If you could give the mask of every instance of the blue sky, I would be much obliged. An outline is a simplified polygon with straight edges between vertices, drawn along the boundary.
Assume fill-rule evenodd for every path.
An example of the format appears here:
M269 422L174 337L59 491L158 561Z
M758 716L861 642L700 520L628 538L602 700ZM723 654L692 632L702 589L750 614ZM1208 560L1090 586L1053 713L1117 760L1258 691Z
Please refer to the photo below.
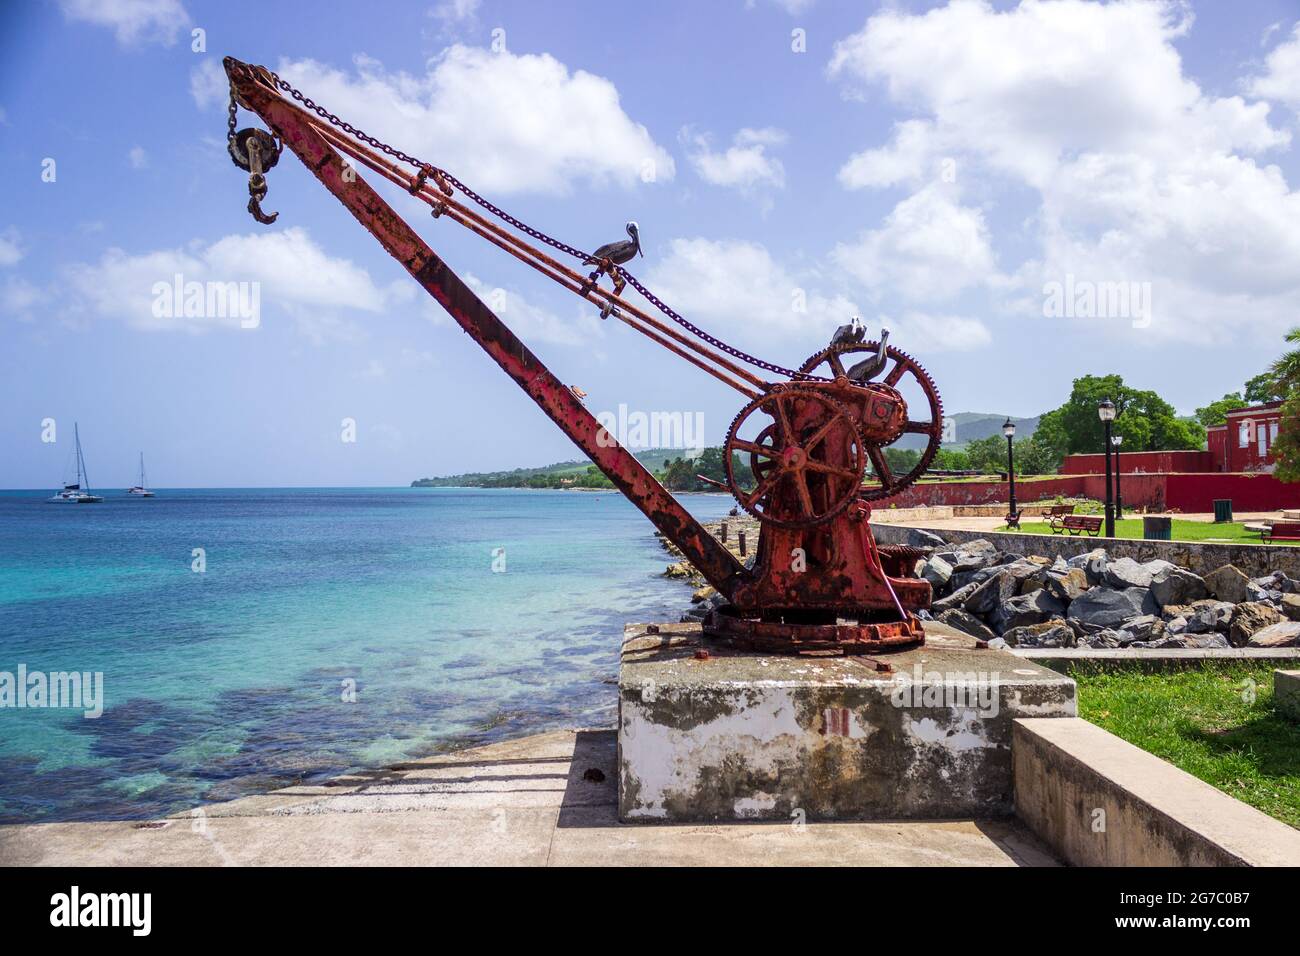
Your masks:
M922 361L936 378L948 409L1031 415L1061 404L1075 375L1116 371L1190 412L1261 371L1300 312L1300 199L1295 141L1300 100L1300 4L1270 0L1235 3L837 3L815 0L619 5L493 2L254 4L161 0L9 2L0 13L0 487L50 488L62 477L72 420L79 420L94 485L126 487L142 449L156 485L399 485L421 476L571 459L574 449L290 155L268 176L275 226L258 226L245 212L246 180L224 154L223 54L272 66L343 118L455 173L527 221L581 248L620 238L627 218L639 221L646 254L634 270L680 312L733 344L783 365L799 364L853 311ZM702 411L709 440L721 440L741 398L476 239L389 190L434 249L503 305L502 315L563 379L583 387L591 410ZM259 282L261 324L153 316L151 287L180 271L188 280ZM1133 289L1129 307L1044 315L1049 284ZM59 442L41 442L43 419L57 420ZM340 440L342 419L356 419L357 442Z

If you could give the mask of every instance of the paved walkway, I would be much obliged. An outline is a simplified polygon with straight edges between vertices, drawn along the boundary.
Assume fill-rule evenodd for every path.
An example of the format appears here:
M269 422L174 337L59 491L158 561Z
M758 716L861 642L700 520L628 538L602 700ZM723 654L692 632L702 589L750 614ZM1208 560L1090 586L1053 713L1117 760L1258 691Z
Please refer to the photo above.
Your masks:
M1048 851L1016 821L950 821L786 824L620 825L616 818L616 742L613 730L554 732L336 779L322 786L301 786L245 798L159 821L0 826L0 862L12 865L736 865L981 866L1056 865Z

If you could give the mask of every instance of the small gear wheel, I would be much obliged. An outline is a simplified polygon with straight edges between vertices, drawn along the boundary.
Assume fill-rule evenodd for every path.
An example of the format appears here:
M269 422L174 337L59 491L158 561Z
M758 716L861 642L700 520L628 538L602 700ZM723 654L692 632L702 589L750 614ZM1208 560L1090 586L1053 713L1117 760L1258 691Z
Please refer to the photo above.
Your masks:
M918 434L926 436L927 442L916 465L904 475L895 475L889 467L882 446L868 445L866 452L872 467L872 473L859 495L866 501L882 500L894 496L912 484L926 472L938 451L943 437L943 406L936 385L923 366L908 354L891 346L886 346L886 360L880 370L885 373L879 380L881 384L897 390L906 380L916 386L924 397L926 418L913 418L910 414L902 428L903 434ZM832 346L813 355L798 370L807 374L826 374L833 379L846 376L845 357L856 358L858 353L878 354L879 344L873 341Z
M847 409L812 386L780 385L749 403L733 420L725 445L725 461L728 487L743 509L768 524L791 529L809 528L825 523L843 511L856 497L866 468L866 456L858 431ZM744 491L737 473L746 457L754 486ZM757 433L751 438L742 437L742 433L757 426Z

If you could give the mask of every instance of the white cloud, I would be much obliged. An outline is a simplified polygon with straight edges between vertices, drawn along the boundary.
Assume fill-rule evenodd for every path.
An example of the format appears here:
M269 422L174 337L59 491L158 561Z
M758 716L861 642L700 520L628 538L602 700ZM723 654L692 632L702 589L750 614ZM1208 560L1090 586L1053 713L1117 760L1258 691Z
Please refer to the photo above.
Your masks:
M951 351L970 351L985 347L991 343L992 337L986 325L978 319L946 314L938 315L907 310L897 324L888 318L883 318L883 324L890 329L896 341L924 343L926 352Z
M560 345L589 347L593 341L604 334L594 306L579 311L573 319L565 319L530 301L514 290L489 286L472 274L465 273L464 281L493 311L500 319L526 343L543 342Z
M442 0L429 11L429 15L449 26L474 21L480 4L480 0Z
M218 326L239 327L239 315L187 317L154 316L155 283L173 284L176 274L186 283L258 283L262 316L281 310L295 319L303 333L318 341L332 331L342 336L346 329L335 311L381 312L387 305L386 292L375 285L366 271L348 260L329 257L301 227L277 232L227 236L210 244L193 243L184 248L130 254L119 248L109 248L95 264L74 264L66 270L73 307L102 316L120 319L137 329L198 331Z
M699 176L710 184L749 190L762 186L769 186L778 189L784 187L784 168L781 161L767 154L767 148L783 145L787 138L783 131L772 128L755 129L743 128L736 133L731 146L721 152L713 151L709 134L695 132L688 127L681 131L680 138L687 148L689 160Z
M647 129L624 113L616 87L608 80L581 70L572 72L550 55L494 53L457 44L440 53L423 76L388 72L374 59L357 58L353 75L310 60L281 63L280 74L316 101L368 133L455 173L478 190L502 194L527 191L564 194L577 182L634 186L648 170L658 182L673 178L673 158L654 142Z
M131 148L128 152L128 160L132 168L138 170L143 169L148 167L148 157L145 150L138 145Z
M831 254L834 261L848 274L878 295L888 290L909 301L941 301L951 299L965 289L983 284L996 277L996 265L989 241L988 230L981 211L956 204L937 187L929 186L897 204L880 229L866 232L854 242L838 244Z
M668 254L651 269L647 285L669 305L709 331L740 333L772 339L793 331L825 330L827 335L857 310L854 304L845 297L812 289L816 275L795 275L778 263L764 246L750 241L678 238L671 241Z
M159 43L168 47L175 43L178 34L191 20L179 0L58 0L65 18L71 21L79 21L112 28L118 42L125 47L147 43Z
M918 196L936 190L935 159L954 156L958 174L950 192L977 187L986 196L999 181L1018 187L1039 206L1027 226L1042 248L1013 272L1025 296L1011 302L1012 312L1031 307L1041 317L1041 284L1068 274L1097 281L1150 281L1156 308L1151 331L1155 337L1222 339L1245 327L1271 337L1300 309L1300 194L1292 191L1280 171L1259 158L1290 143L1290 134L1271 125L1268 103L1207 94L1186 74L1174 43L1193 27L1186 5L1172 2L1026 2L1002 12L979 0L958 0L920 15L889 9L871 17L862 30L837 44L828 69L855 96L882 84L893 101L917 117L897 125L892 142L852 156L839 173L847 188L922 184ZM876 274L913 287L932 278L939 293L970 285L980 268L992 268L985 226L967 218L964 239L916 236L887 222L881 240L853 248L867 254L858 264L840 260L864 279ZM1268 59L1269 72L1247 84L1250 95L1284 97L1291 68L1290 52L1279 46ZM937 268L908 269L908 260L936 250L958 270L950 277ZM919 223L938 226L944 216L922 216Z
M841 184L848 189L889 187L921 180L932 163L935 150L933 127L929 122L921 120L909 120L896 124L893 141L883 147L865 150L852 156L839 171L838 177Z
M853 298L835 288L834 276L827 276L814 269L791 270L774 258L764 246L749 241L678 238L669 243L669 254L650 272L649 285L670 305L702 327L742 347L748 342L760 347L779 343L786 359L790 350L805 347L809 354L823 347L835 329L860 311ZM897 338L925 342L928 350L968 350L985 346L992 336L979 320L946 314L934 315L913 309L905 311L897 321L881 316L865 318L873 337L879 324L890 328Z
M376 358L371 358L368 362L365 368L356 373L354 377L365 380L381 381L387 379L387 370L383 362Z
M0 267L14 266L24 257L24 251L21 246L19 233L16 227L9 227L0 232Z
M230 92L229 80L219 61L210 57L204 59L190 71L190 93L199 109L206 110L218 105L225 107L228 103Z
M1249 95L1282 103L1300 110L1300 23L1297 23L1289 40L1279 44L1266 56L1264 73L1248 80L1246 86Z

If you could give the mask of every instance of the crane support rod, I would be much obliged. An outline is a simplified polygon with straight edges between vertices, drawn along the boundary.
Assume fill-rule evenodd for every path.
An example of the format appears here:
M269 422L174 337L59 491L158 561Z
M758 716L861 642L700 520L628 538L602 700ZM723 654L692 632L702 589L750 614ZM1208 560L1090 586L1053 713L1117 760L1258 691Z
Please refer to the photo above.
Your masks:
M607 432L581 402L470 289L354 170L345 181L343 160L297 108L282 99L262 70L227 56L223 64L240 100L260 116L321 182L511 378L515 381L597 466L631 502L639 508L721 594L729 599L736 587L749 576L744 567L641 464Z

